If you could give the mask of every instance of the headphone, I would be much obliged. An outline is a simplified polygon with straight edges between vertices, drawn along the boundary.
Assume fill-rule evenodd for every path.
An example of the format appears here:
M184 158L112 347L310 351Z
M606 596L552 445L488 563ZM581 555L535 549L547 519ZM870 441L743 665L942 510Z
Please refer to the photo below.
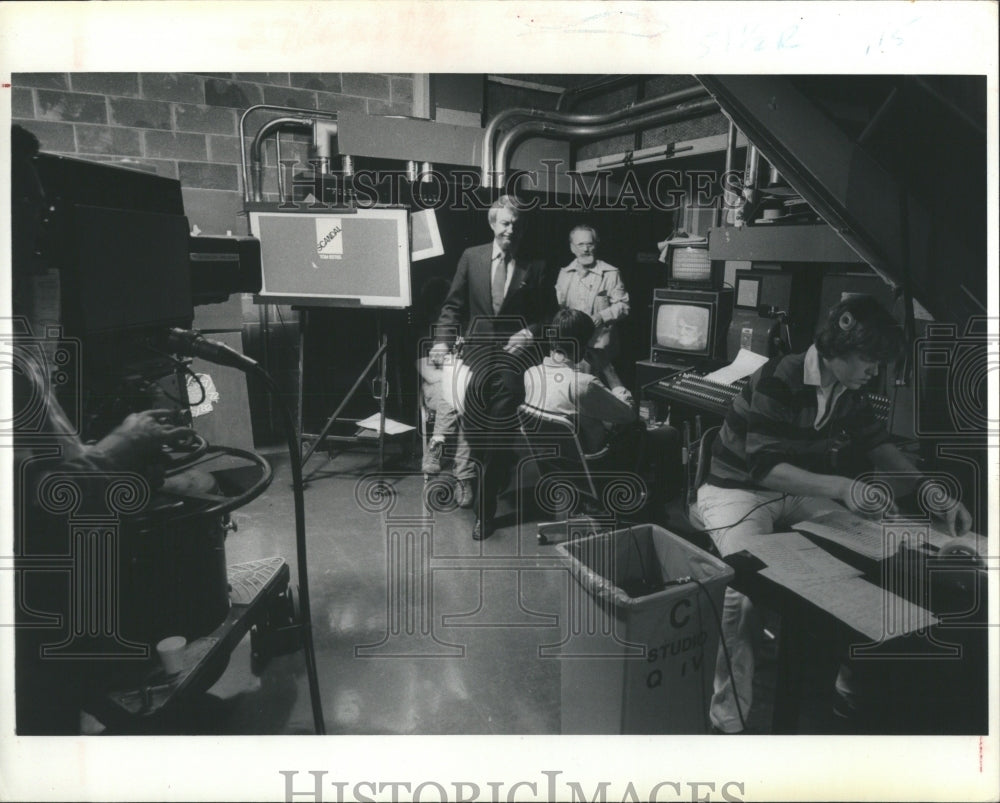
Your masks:
M848 310L844 310L837 321L840 329L845 332L851 331L857 323L855 317L852 312Z

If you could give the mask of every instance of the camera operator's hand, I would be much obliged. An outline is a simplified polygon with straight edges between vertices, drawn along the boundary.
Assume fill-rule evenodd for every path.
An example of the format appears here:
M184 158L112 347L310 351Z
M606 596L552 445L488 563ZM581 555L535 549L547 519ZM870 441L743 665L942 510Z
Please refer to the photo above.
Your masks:
M431 364L437 367L441 367L444 363L450 351L448 346L444 343L435 343L429 353L428 358Z
M892 494L890 489L880 484L843 478L840 490L836 497L850 510L857 515L869 517L893 512L897 509L892 500Z
M190 428L176 425L176 414L171 410L157 409L131 414L116 428L91 449L122 468L143 471L160 463L163 459L162 446L181 446L195 435Z

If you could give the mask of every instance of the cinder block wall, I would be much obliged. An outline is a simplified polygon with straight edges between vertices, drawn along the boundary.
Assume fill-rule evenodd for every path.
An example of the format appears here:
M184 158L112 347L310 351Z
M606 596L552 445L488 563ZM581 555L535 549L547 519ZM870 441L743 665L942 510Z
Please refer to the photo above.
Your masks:
M187 203L191 199L197 209L210 199L192 191L227 193L232 197L214 196L214 204L236 210L242 197L238 128L240 116L248 107L262 103L330 111L344 110L374 114L412 114L413 82L412 74L356 73L19 73L12 75L12 121L36 133L44 151L150 171L181 181ZM282 158L305 158L305 143L302 138L285 137ZM268 169L263 186L270 191L276 190L273 146L266 149ZM270 113L263 111L248 118L248 135L252 135Z
M263 103L307 109L412 115L413 111L413 74L343 73L17 73L11 79L12 119L38 136L43 151L142 170L180 180L189 223L205 234L247 234L246 218L239 215L243 202L238 125L245 109ZM256 306L248 295L230 300L217 318L232 321L231 326L212 319L210 327L242 329L244 350L259 358L267 341L268 368L291 399L297 388L297 317L287 306ZM277 437L263 395L251 388L250 399L254 439L259 444L271 442ZM308 137L282 135L282 159L307 160ZM274 140L265 147L265 173L263 186L270 201L277 195ZM261 124L279 112L258 111L247 119L248 144ZM196 316L196 326L207 326ZM208 308L198 307L199 316Z

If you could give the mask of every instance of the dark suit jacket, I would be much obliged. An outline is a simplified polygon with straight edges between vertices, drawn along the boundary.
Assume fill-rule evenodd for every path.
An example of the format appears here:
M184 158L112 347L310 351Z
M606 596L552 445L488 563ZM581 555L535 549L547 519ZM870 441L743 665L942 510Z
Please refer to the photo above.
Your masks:
M435 341L453 343L456 334L462 334L469 341L469 346L492 340L501 348L510 336L528 325L536 331L550 309L550 296L554 299L553 288L543 288L544 267L542 262L519 256L515 257L513 276L499 314L495 315L492 304L490 272L493 243L467 248L460 258L455 276L437 322Z

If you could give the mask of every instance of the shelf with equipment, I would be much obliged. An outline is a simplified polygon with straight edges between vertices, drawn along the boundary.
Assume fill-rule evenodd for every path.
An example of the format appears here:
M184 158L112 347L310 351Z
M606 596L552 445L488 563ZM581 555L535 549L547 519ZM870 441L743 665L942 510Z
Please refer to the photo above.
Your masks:
M711 260L790 263L864 263L832 227L825 224L786 224L772 223L740 227L713 228L708 231L709 253Z

